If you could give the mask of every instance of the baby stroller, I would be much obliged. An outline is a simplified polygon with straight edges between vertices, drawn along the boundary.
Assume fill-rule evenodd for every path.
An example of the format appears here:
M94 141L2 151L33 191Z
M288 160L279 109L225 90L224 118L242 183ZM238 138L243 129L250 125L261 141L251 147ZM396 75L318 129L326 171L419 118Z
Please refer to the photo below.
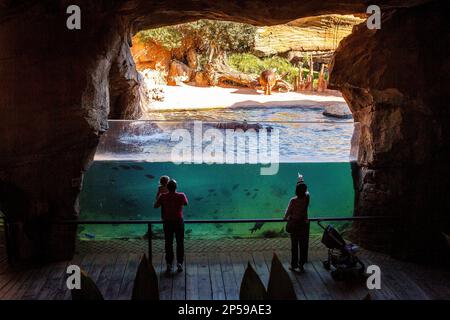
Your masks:
M318 224L324 231L321 242L328 248L328 260L323 261L323 265L326 270L331 270L331 266L335 269L330 273L335 280L343 280L346 276L355 271L357 271L359 276L364 277L365 275L365 265L356 255L360 248L355 244L349 243L348 245L339 233L332 225L327 225L325 228L318 220Z

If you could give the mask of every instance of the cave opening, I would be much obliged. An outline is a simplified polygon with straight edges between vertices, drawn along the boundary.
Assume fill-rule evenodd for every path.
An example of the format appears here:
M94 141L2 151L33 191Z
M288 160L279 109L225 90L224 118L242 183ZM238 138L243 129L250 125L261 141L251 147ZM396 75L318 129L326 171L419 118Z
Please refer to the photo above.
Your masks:
M175 179L191 200L185 214L187 220L283 218L287 200L293 195L298 172L302 174L314 199L309 217L353 217L354 195L350 161L355 161L358 143L350 110L339 91L327 89L328 69L333 54L342 39L350 34L353 26L365 22L363 18L351 15L323 15L298 19L282 25L257 27L252 25L225 21L201 20L183 24L140 31L132 37L131 57L113 65L109 73L110 113L109 129L102 137L92 165L85 177L80 199L80 220L96 220L159 219L159 210L152 208L152 188L156 189L159 177L165 174ZM220 224L193 226L187 230L186 238L287 237L282 223L272 224L253 223L227 227ZM124 225L120 226L88 225L79 227L80 239L140 238L147 232L145 226ZM260 130L267 130L269 141L274 131L279 131L279 147L268 156L278 162L270 174L262 174L259 148ZM212 141L197 141L193 138L182 165L173 165L173 150L179 144L172 140L174 131L184 129L193 137L201 136L205 140L212 130L217 130ZM272 68L279 80L271 95L265 95L258 82L259 73ZM135 83L123 82L119 75L135 63L137 72ZM237 135L236 147L230 159L227 133L231 128ZM153 230L155 238L162 238L162 227L156 225ZM350 230L350 223L338 223L341 230ZM208 148L221 153L220 159L207 152ZM127 114L120 114L120 105L126 106ZM127 121L137 117L135 109L141 109L141 115L134 121ZM314 224L311 231L316 234L321 230ZM131 103L140 99L140 106ZM200 157L195 153L201 149Z
M12 44L0 52L0 101L2 105L0 174L1 208L12 227L9 237L17 260L60 259L71 257L75 249L75 230L66 226L43 226L35 223L54 219L77 219L79 215L79 198L84 174L92 162L100 138L108 130L108 119L138 119L143 115L137 79L139 75L131 58L130 46L132 35L138 30L207 18L238 21L259 25L285 23L296 18L330 13L351 14L365 12L364 2L344 5L326 2L306 8L294 3L285 7L264 3L237 8L232 4L212 3L207 11L194 2L188 2L167 10L165 1L154 7L145 4L104 7L89 4L83 14L86 19L79 33L63 29L65 14L62 6L41 6L37 3L23 5L19 18L17 6L0 14L0 42ZM334 56L330 76L330 86L341 91L360 127L358 156L352 170L355 199L355 215L388 216L400 217L402 223L395 224L395 232L383 232L389 227L379 223L361 227L361 242L369 247L385 250L387 244L392 253L405 258L439 257L445 250L442 234L449 234L449 171L446 161L449 155L448 86L448 67L448 37L436 39L430 35L449 32L445 17L449 5L438 1L416 1L412 3L399 1L394 5L380 7L385 10L380 31L369 30L363 26L357 27L340 45ZM45 14L48 19L42 19L35 14ZM186 9L189 15L181 15Z

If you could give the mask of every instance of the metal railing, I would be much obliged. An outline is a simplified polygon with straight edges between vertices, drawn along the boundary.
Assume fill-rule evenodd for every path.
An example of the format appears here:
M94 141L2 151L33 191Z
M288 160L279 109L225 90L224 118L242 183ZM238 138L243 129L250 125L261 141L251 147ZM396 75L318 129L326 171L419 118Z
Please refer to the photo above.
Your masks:
M152 229L153 225L163 224L163 220L56 220L54 221L42 221L41 224L64 225L121 225L125 224L130 225L147 225L148 257L151 262L153 254L152 235ZM217 224L240 223L277 223L286 222L286 220L279 218L268 218L264 219L207 219L185 220L184 224ZM310 227L310 222L333 221L339 222L346 221L370 221L392 219L396 217L388 216L355 216L351 217L314 217L308 218L308 230ZM9 259L11 253L9 249L8 241L8 231L9 225L14 224L14 222L9 222L4 215L3 216L0 211L0 217L3 217L5 232L5 238L8 257Z

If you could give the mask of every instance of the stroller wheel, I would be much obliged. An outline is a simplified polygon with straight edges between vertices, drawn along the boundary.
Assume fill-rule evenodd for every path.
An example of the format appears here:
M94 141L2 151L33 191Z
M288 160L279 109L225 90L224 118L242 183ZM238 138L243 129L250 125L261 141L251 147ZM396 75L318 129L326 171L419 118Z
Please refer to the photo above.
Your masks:
M327 270L329 271L331 269L330 264L330 262L328 261L323 261L323 267Z

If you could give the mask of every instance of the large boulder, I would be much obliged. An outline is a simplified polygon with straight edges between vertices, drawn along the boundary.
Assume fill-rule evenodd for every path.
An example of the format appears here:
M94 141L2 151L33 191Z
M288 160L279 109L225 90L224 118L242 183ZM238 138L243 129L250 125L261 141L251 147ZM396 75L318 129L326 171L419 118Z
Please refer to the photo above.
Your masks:
M170 65L168 77L168 85L175 86L175 85L179 85L181 83L185 83L189 82L194 75L194 72L190 67L185 64L181 62L173 59Z
M355 215L391 216L399 218L391 227L375 227L371 224L359 224L363 231L361 241L372 248L391 246L393 252L404 257L438 257L443 244L441 232L449 229L450 185L448 160L450 156L450 130L449 85L450 62L448 54L449 36L436 36L437 34L448 35L450 30L447 14L450 8L447 2L433 2L414 8L398 10L384 15L380 30L369 30L364 23L356 27L351 35L343 40L337 50L332 64L330 86L341 91L360 127L357 162L353 173L355 181ZM392 238L385 233L389 230L393 231Z
M352 114L347 104L348 103L339 103L335 102L337 103L332 103L324 106L324 108L323 115L328 117L340 119L350 119L352 118Z
M139 119L142 115L143 102L142 97L145 93L146 88L145 88L142 77L137 70L132 56L128 42L123 41L118 55L112 64L109 74L109 100L110 104L109 119Z
M131 48L131 52L135 62L137 70L142 71L146 69L151 69L159 71L167 76L169 69L172 57L171 51L166 48L156 41L148 39L141 39L138 35L134 36L132 41L133 45Z
M286 24L282 25L259 27L257 29L255 40L255 50L258 55L265 56L288 52L300 52L301 59L305 51L318 52L331 52L336 49L341 40L352 32L352 27L363 22L363 18L350 15L322 15L297 19Z

